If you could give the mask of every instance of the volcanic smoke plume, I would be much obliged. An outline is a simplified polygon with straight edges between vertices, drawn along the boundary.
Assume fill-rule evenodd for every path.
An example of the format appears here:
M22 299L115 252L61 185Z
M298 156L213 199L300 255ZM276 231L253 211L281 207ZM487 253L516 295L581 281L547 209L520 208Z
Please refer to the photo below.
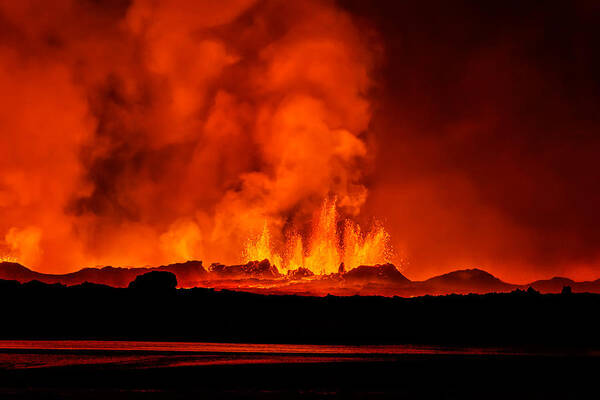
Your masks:
M379 225L365 235L355 223L343 220L357 216L368 192L362 182L370 154L365 137L370 118L368 94L374 83L370 77L380 53L371 34L330 1L307 0L302 2L235 0L216 1L117 0L109 2L62 0L53 2L0 0L0 84L4 93L0 110L0 254L43 271L64 272L81 266L98 264L129 265L162 264L197 258L230 263L243 259L243 249L263 256L264 251L289 267L305 266L326 272L343 261L350 264L383 262L387 255L387 235Z

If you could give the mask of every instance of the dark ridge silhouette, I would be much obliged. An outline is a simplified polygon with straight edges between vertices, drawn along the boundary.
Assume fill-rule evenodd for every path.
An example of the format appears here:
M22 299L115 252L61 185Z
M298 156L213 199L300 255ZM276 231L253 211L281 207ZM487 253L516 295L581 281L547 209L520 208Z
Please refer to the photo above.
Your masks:
M79 290L83 291L90 290L103 290L107 288L111 288L111 286L103 284L94 283L88 282L83 282L83 283L75 285L69 286L74 290Z
M548 293L559 293L564 286L573 286L577 284L577 283L570 279L562 277L554 277L547 280L538 280L531 283L526 286L531 287L541 292ZM588 282L580 282L584 284Z
M412 281L407 278L392 264L369 266L360 266L349 271L321 276L315 276L310 270L303 268L289 271L284 275L267 260L250 262L243 265L225 265L216 263L211 265L208 271L203 267L201 261L192 261L151 268L86 268L76 272L60 275L38 273L16 263L0 262L0 279L13 280L23 283L35 280L46 283L58 283L66 285L79 285L85 282L108 285L115 287L126 287L136 276L153 271L166 271L175 274L179 287L185 288L196 287L206 287L244 291L263 294L333 295L348 296L356 295L413 296L433 295L502 292L509 292L517 288L525 290L530 287L542 293L561 293L563 286L569 286L574 293L600 293L600 280L581 282L576 282L567 278L556 277L548 280L539 280L529 284L519 285L504 282L485 271L478 269L459 270L422 281Z
M118 288L88 283L72 286L33 281L24 284L0 279L0 300L3 306L1 339L52 339L163 340L275 343L398 343L456 345L583 347L596 346L600 331L596 315L600 305L600 295L581 293L559 294L541 294L532 288L505 293L414 297L410 298L370 296L320 297L281 295L263 295L205 288L177 289L174 274L162 271L153 271L136 278L130 288Z
M57 275L48 275L35 272L25 267L20 264L11 262L2 262L0 265L0 274L2 279L9 280L16 280L20 282L25 282L33 280L40 276L43 277L47 276L53 278L53 279L59 276Z
M137 276L127 287L131 289L154 291L174 290L177 286L177 281L176 276L174 273L166 271L153 271Z
M540 295L540 292L539 292L533 288L531 287L530 286L527 290L527 294L532 295Z
M427 291L432 294L446 294L451 292L458 293L479 293L506 292L514 289L518 286L506 283L485 271L478 269L466 269L452 272L431 278L422 282Z
M55 288L57 289L61 288L65 288L67 286L60 283L56 283L48 284L37 280L33 280L22 284L22 287L26 289L37 290L47 290Z
M76 272L65 274L46 274L33 271L19 264L6 262L0 263L0 279L16 280L20 282L25 282L33 280L48 283L60 283L68 285L74 285L86 282L90 282L109 285L115 287L126 287L137 276L150 271L167 271L175 274L181 286L188 287L194 286L195 283L206 278L208 273L204 268L201 261L190 261L183 263L179 263L151 268L117 268L109 266L100 268L85 268Z

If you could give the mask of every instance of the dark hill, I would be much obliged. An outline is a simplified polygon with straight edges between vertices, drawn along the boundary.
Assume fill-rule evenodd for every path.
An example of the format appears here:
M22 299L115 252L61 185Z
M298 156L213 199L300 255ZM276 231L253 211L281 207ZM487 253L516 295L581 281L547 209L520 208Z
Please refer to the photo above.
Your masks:
M411 297L411 296L478 293L507 292L518 288L526 290L529 286L542 293L561 293L563 286L570 286L573 292L580 293L585 292L600 293L600 281L576 282L569 279L558 277L546 280L540 280L524 285L517 285L505 282L487 272L480 269L459 270L422 281L412 281L407 278L392 264L369 266L360 266L349 271L323 276L314 276L307 270L296 270L283 275L267 259L240 265L212 264L207 272L200 261L192 261L150 268L117 268L113 267L93 268L85 268L79 271L62 275L46 274L33 271L17 263L4 262L0 264L0 279L12 280L24 283L34 280L50 284L58 283L69 286L82 284L86 282L124 288L138 276L153 271L165 271L175 274L179 287L208 287L269 294L294 294L322 296L328 294L351 296L355 294Z
M562 277L555 277L545 280L539 280L523 286L531 287L540 292L549 293L559 293L564 286L570 286L572 289L576 284L576 282L570 279Z
M67 285L74 285L81 284L85 282L108 285L114 287L125 287L139 275L153 271L166 271L175 274L180 285L185 287L194 286L194 283L200 280L205 279L207 272L202 265L202 261L187 261L189 262L173 264L152 268L117 268L108 266L100 268L85 268L76 272L65 274L46 274L33 271L19 264L5 262L0 264L0 279L13 280L24 282L35 280L46 283L59 283Z
M467 293L479 293L502 292L507 292L515 289L517 285L510 284L502 281L491 274L485 271L478 269L467 269L455 271L442 275L434 277L422 282L422 285L432 294Z
M344 279L351 281L363 281L367 282L380 281L391 282L395 284L409 284L411 281L398 271L396 267L392 264L382 264L384 265L366 266L359 266L343 274Z
M560 293L564 286L570 286L573 292L580 292L600 293L600 280L592 281L577 282L567 278L561 277L554 277L547 280L539 280L526 285L520 286L524 289L531 287L543 293Z
M32 271L25 267L17 263L9 262L2 262L0 265L0 279L11 280L15 280L21 282L25 282L33 280L38 278L43 275L45 275Z

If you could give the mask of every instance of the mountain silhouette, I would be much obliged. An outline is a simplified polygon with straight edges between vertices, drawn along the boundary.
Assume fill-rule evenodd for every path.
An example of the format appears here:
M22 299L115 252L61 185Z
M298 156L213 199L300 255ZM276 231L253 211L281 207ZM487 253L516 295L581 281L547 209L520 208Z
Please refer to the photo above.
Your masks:
M0 279L13 280L21 282L28 282L34 280L50 284L57 283L61 283L67 285L75 285L87 282L108 285L114 287L125 287L139 275L153 271L166 271L175 274L180 285L184 287L190 287L202 279L206 278L207 272L202 265L202 261L189 261L184 263L179 263L163 266L151 268L117 268L109 266L100 268L85 268L73 273L61 274L46 274L33 271L19 264L6 262L0 263Z
M491 274L480 269L467 269L463 270L459 270L431 278L422 282L423 286L432 294L463 293L479 293L502 292L507 292L515 289L518 285L513 285L502 281Z
M524 289L531 287L542 293L557 293L561 292L563 287L568 286L575 292L579 292L600 293L600 280L577 282L565 277L554 277L547 280L538 280L526 285L522 285L521 288Z
M553 293L557 293L561 291L563 287L568 286L573 287L577 285L578 283L568 278L560 277L555 277L545 280L538 280L531 283L523 286L531 287L540 292Z
M396 284L409 284L411 281L398 271L394 264L382 264L384 265L367 266L363 265L353 269L343 274L344 279L351 281L379 281L392 282Z
M2 262L0 265L0 275L1 279L10 280L15 280L21 282L26 282L36 279L46 274L41 274L28 269L20 264L11 262ZM50 277L53 275L47 275Z
M213 264L206 270L200 261L191 261L150 268L117 268L113 267L89 268L66 274L46 274L33 271L17 263L6 262L0 263L0 279L24 283L34 281L50 284L75 285L93 284L124 288L138 276L154 271L166 271L174 274L179 286L183 288L200 287L209 287L219 289L227 289L265 294L336 295L340 296L367 295L399 296L406 297L428 295L434 295L503 292L509 292L517 289L526 290L530 287L541 293L561 293L563 287L568 286L576 293L587 292L600 294L600 279L595 281L577 282L567 278L557 277L521 285L508 283L481 269L464 269L433 277L424 281L412 281L406 277L392 264L369 266L363 265L348 271L323 276L315 275L304 269L288 271L286 275L281 274L278 269L267 260L262 260L240 265Z

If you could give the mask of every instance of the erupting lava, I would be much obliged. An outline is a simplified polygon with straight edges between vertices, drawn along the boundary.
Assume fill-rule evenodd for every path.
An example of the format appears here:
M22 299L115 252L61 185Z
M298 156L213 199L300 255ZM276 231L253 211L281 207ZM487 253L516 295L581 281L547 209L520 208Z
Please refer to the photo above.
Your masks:
M16 257L4 255L5 256L0 256L0 263L5 263L3 262L12 263L16 263L20 261L16 258Z
M363 233L359 225L348 219L344 221L341 230L338 226L338 214L335 200L324 202L312 226L312 230L306 241L296 230L289 234L280 252L272 240L268 225L265 221L261 235L254 240L248 240L244 254L246 261L269 259L272 263L284 270L292 270L300 268L306 268L316 274L328 274L338 272L342 262L347 270L362 265L371 265L389 263L392 252L389 239L389 235L380 224L375 224L369 232Z

